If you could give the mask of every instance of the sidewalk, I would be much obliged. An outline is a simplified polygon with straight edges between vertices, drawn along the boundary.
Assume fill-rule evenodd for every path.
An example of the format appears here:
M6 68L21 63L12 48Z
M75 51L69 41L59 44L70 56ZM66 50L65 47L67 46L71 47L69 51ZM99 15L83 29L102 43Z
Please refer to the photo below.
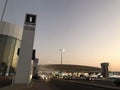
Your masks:
M58 89L52 86L48 85L44 82L40 80L36 80L31 82L33 83L30 85L13 85L2 88L0 88L0 90L58 90Z

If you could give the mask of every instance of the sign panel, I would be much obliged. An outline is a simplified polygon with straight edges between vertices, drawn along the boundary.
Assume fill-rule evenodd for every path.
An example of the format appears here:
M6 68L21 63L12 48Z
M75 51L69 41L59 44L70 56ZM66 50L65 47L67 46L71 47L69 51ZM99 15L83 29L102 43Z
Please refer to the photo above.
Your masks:
M35 26L28 25L24 25L24 30L29 30L34 31L35 30Z
M36 22L36 15L30 14L26 14L26 16L24 24L24 30L29 30L34 31L35 30Z
M36 24L36 15L30 14L26 14L25 23L25 24L29 24L34 25Z

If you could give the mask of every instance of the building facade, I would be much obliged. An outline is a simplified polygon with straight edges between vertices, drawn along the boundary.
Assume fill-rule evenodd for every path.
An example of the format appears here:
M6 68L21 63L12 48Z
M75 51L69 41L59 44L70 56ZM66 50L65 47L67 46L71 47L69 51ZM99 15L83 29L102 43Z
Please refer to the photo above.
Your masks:
M20 48L21 41L22 37L22 34L23 30L18 26L17 25L2 21L0 21L0 63L3 62L4 62L8 65L13 65L11 66L16 67L18 61L18 57L17 53L19 47Z

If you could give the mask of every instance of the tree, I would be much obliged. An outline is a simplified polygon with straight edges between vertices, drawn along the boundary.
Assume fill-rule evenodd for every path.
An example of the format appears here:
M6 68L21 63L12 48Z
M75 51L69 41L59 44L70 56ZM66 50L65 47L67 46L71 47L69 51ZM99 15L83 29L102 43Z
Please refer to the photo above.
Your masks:
M1 62L0 65L0 75L5 75L7 68L7 66L5 62Z
M7 64L5 62L1 62L0 65L0 75L5 76L7 68ZM10 75L11 75L15 74L15 68L12 66L10 66L9 76Z

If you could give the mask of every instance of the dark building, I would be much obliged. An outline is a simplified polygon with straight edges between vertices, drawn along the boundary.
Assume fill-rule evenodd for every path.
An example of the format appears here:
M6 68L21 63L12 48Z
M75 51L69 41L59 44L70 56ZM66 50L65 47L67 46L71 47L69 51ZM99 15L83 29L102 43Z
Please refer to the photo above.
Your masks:
M109 70L108 69L109 63L101 63L102 71L103 77L105 78L109 77Z

